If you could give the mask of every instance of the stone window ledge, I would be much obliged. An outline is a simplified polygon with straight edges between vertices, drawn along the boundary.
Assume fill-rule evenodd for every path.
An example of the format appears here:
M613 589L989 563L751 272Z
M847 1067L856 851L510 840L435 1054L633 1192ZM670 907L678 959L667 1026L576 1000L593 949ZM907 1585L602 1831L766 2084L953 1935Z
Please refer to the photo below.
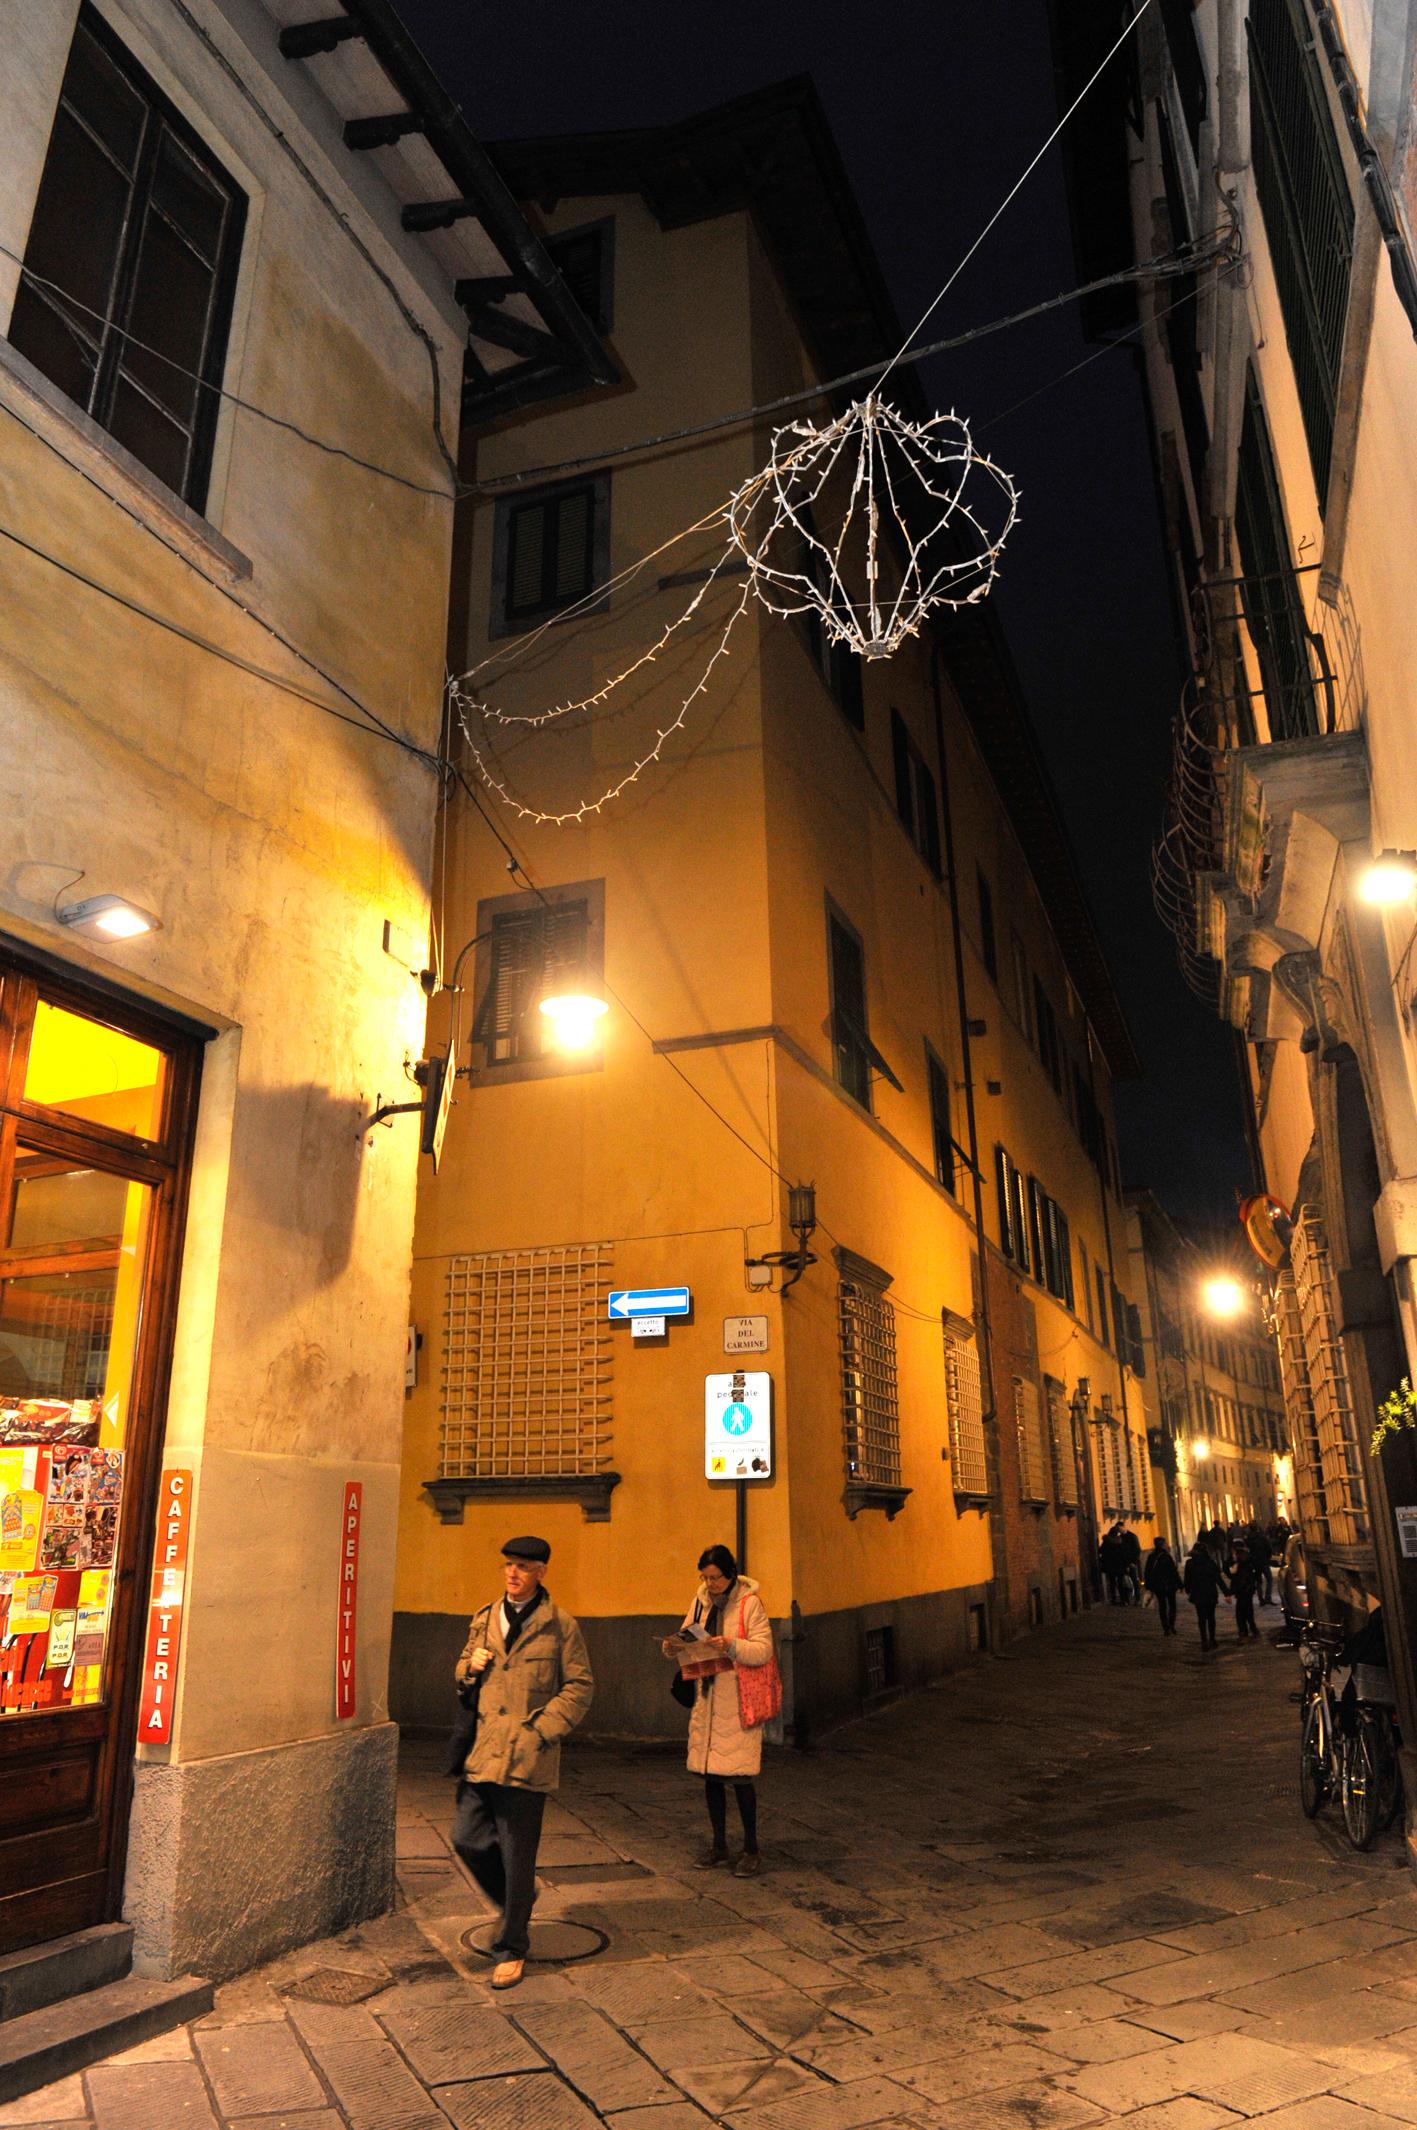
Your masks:
M0 398L66 461L191 562L205 568L214 562L229 580L240 581L252 577L253 562L75 404L4 337L0 335Z
M466 1501L579 1501L585 1522L610 1521L612 1493L622 1476L613 1470L590 1474L515 1476L492 1478L435 1478L423 1483L444 1524L463 1524Z
M904 1506L913 1490L907 1487L860 1481L848 1481L844 1492L843 1502L849 1519L853 1520L862 1509L878 1509L884 1511L888 1521L892 1521Z

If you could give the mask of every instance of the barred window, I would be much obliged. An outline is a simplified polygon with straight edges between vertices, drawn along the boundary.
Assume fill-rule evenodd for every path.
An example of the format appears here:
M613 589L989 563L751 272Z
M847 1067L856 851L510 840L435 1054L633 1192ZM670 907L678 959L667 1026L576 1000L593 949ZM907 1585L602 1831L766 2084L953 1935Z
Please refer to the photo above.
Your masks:
M952 1331L947 1323L944 1330L944 1366L954 1494L977 1499L988 1498L989 1488L983 1417L980 1362L975 1338Z
M1044 1503L1047 1499L1047 1463L1044 1444L1042 1407L1037 1384L1016 1375L1014 1379L1014 1396L1020 1471L1020 1499L1026 1503Z
M1044 1377L1048 1440L1055 1502L1063 1507L1075 1507L1077 1503L1076 1461L1072 1442L1072 1417L1062 1383L1051 1377Z
M901 1486L900 1436L894 1316L883 1285L858 1276L841 1278L838 1293L845 1460L848 1480L866 1485Z
M593 879L530 893L485 899L479 903L476 946L475 1014L459 1023L472 1042L468 1070L474 1083L541 1077L599 1067L602 1056L598 1040L581 1052L558 1049L548 1017L540 1010L543 999L564 993L595 992L603 981L604 931L604 882Z
M611 1437L611 1340L605 1305L613 1270L613 1248L605 1242L457 1256L447 1270L439 1455L440 1477L482 1479L597 1473L609 1466Z
M1124 1483L1121 1448L1121 1428L1110 1412L1104 1411L1100 1421L1099 1458L1102 1473L1104 1508L1107 1513L1114 1516L1125 1512L1128 1506Z

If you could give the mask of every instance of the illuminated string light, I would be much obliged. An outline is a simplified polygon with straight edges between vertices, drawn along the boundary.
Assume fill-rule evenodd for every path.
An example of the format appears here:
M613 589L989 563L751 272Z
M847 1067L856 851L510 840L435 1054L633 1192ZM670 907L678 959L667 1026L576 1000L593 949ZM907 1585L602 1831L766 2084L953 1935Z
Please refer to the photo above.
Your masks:
M1019 516L1018 492L1011 478L974 445L967 422L952 412L915 424L871 394L825 426L798 421L774 431L768 468L734 495L728 509L729 536L747 564L750 584L763 605L780 616L816 611L830 640L869 660L890 658L936 608L974 604L986 596L997 575L1000 553ZM847 502L828 540L817 531L813 510L827 492L837 493L847 486ZM997 500L1000 522L992 531L985 521L986 504ZM929 528L914 536L911 524Z

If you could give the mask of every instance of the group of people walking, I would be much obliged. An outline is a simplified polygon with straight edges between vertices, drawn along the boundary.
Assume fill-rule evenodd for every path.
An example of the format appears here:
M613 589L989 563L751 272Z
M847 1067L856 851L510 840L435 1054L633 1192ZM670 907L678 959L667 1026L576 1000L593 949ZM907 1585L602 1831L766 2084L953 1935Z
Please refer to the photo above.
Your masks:
M1140 1602L1144 1591L1153 1599L1164 1637L1176 1634L1177 1596L1183 1590L1195 1610L1202 1651L1216 1649L1216 1616L1221 1595L1233 1596L1238 1639L1258 1638L1254 1604L1273 1603L1273 1568L1276 1551L1282 1556L1290 1528L1281 1521L1268 1528L1255 1522L1225 1530L1218 1526L1200 1529L1182 1570L1165 1538L1158 1535L1142 1568L1138 1537L1119 1523L1106 1533L1099 1550L1099 1566L1112 1603Z
M461 1713L452 1735L447 1773L458 1777L452 1846L501 1915L492 1944L492 1988L509 1989L523 1978L537 1887L535 1868L546 1798L559 1784L560 1744L583 1721L591 1706L593 1679L581 1627L552 1601L544 1585L551 1548L543 1538L521 1535L502 1546L503 1596L474 1614L455 1675ZM706 1869L729 1865L727 1792L732 1787L743 1840L734 1875L746 1877L759 1873L756 1781L761 1765L763 1715L774 1712L773 1694L744 1691L743 1677L776 1675L771 1625L754 1580L741 1573L730 1549L715 1544L699 1556L699 1589L676 1634L663 1639L662 1652L677 1663L672 1692L689 1713L688 1768L703 1780L710 1838L697 1863Z

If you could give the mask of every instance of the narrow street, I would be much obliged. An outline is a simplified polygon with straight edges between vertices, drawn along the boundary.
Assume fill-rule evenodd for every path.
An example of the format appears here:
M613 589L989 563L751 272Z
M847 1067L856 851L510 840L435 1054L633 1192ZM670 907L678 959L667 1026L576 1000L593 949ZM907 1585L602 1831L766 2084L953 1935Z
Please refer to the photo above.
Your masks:
M578 1965L530 1969L523 1987L495 1998L462 1941L483 1910L442 1841L452 1792L429 1745L408 1748L402 1792L399 1912L274 1964L219 1991L214 2016L0 2110L0 2124L127 2130L447 2130L576 2130L604 2120L624 2130L853 2130L876 2123L950 2130L1051 2129L1125 2121L1130 2130L1212 2130L1243 2118L1281 2130L1376 2130L1417 2122L1417 1906L1395 1833L1355 1855L1330 1809L1310 1826L1296 1800L1296 1659L1267 1640L1240 1647L1224 1611L1219 1654L1203 1660L1185 1606L1178 1639L1163 1643L1153 1614L1095 1610L840 1733L815 1753L772 1757L761 1788L766 1873L758 1883L692 1869L702 1803L678 1756L665 1749L574 1749L542 1849L542 1915L585 1923L609 1936L606 1950Z

